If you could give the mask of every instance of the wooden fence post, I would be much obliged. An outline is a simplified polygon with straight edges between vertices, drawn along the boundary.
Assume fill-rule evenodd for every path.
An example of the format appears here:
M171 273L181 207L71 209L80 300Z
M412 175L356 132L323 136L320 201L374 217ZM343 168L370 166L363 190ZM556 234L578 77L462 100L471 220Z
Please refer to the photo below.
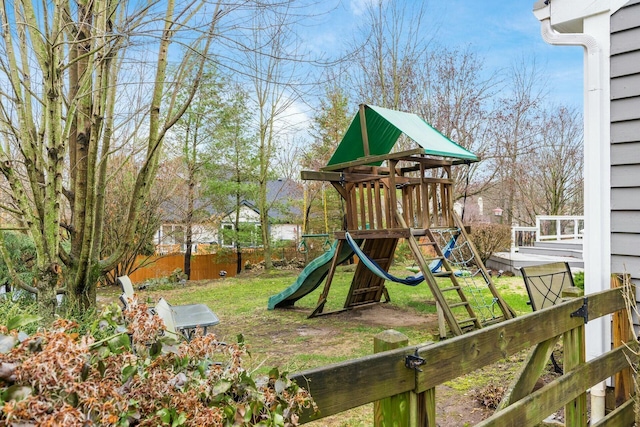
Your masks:
M616 348L626 344L626 342L634 338L630 317L627 310L623 310L613 313L613 347ZM614 378L614 386L615 404L616 408L629 399L633 390L633 380L631 367L624 369L616 374ZM630 280L629 275L616 274L612 274L611 279L611 288L623 288L624 280ZM635 300L635 296L634 287L628 290L630 300Z
M417 406L415 400L411 399L409 391L374 402L374 427L404 426L410 426L411 408ZM377 334L374 338L374 353L379 353L385 351L408 346L409 341L407 336L395 330L387 330Z
M563 336L564 357L563 370L565 374L575 369L586 362L585 347L585 327L583 323L582 325L566 332ZM565 427L582 427L587 425L587 396L586 391L565 405ZM562 296L566 298L575 298L584 294L583 290L574 287L563 290Z

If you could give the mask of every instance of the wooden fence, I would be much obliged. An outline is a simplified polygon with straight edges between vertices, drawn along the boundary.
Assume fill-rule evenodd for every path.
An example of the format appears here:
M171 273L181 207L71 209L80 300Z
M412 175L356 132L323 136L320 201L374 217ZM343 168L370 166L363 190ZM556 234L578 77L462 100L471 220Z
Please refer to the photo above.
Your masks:
M213 254L191 255L191 280L200 280L219 279L221 271L225 270L228 278L236 275L237 263L237 254L230 252ZM150 279L166 277L177 269L184 270L184 253L174 253L173 254L148 257L140 255L136 260L136 265L143 265L129 275L133 282L138 283ZM304 255L300 253L294 248L277 248L272 250L272 260L285 260L304 259ZM264 261L264 254L262 249L248 249L242 250L242 258L243 264L247 262L254 264Z
M619 288L606 291L567 301L558 305L438 343L404 347L328 366L295 373L291 377L310 391L320 410L319 414L303 413L302 422L329 416L369 403L392 397L408 396L397 410L403 412L408 426L436 426L436 386L534 346L519 382L515 385L508 405L478 425L485 426L534 426L559 409L565 406L565 426L582 427L587 425L586 389L616 374L616 392L620 398L621 405L599 422L597 426L633 426L634 415L632 399L622 403L630 393L631 376L629 364L638 360L637 355L622 342L629 340L630 348L636 348L636 342L624 325L628 323L624 298ZM627 331L615 334L615 349L586 363L584 342L585 322L614 312L614 331ZM565 374L535 392L530 391L548 359L548 349L553 348L559 337L563 338L564 362Z

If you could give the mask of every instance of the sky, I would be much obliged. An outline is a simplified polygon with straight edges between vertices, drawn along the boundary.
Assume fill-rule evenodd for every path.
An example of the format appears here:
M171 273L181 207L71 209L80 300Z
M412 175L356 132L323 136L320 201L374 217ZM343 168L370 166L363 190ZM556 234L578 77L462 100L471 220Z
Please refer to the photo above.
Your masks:
M523 58L527 61L535 59L537 66L544 70L544 75L548 80L546 86L553 101L582 109L583 49L577 46L552 46L542 40L539 21L534 17L532 11L534 0L448 0L442 1L426 0L428 15L422 25L426 34L432 36L437 43L450 48L473 48L485 61L485 70L489 72L510 67L514 61ZM335 7L330 13L318 17L315 42L318 49L330 49L350 38L357 29L366 5L379 0L336 0ZM418 4L419 0L395 0L407 5Z
M534 60L542 80L541 85L547 93L547 103L576 108L582 112L583 100L583 48L578 46L552 46L543 41L540 31L540 24L532 12L534 0L425 0L427 13L421 24L421 33L435 44L449 49L472 50L484 61L483 68L487 78L495 73L505 81L508 76L509 68L522 61L529 63ZM303 11L306 31L302 32L304 50L321 57L340 56L340 52L345 52L350 41L362 40L361 35L367 5L395 1L409 10L421 4L423 0L322 0L317 4L317 12L308 16ZM304 100L295 101L287 110L287 127L294 134L307 136L315 103L314 98L319 95L308 95ZM351 99L352 106L354 110L361 100Z
M540 24L532 12L534 0L487 0L483 1L463 0L449 0L444 2L443 23L439 31L439 37L452 43L463 44L471 44L486 61L486 67L494 69L509 67L513 60L520 57L535 58L537 64L543 68L548 79L547 86L551 96L556 102L581 108L583 93L583 48L578 46L553 46L544 42L540 34Z

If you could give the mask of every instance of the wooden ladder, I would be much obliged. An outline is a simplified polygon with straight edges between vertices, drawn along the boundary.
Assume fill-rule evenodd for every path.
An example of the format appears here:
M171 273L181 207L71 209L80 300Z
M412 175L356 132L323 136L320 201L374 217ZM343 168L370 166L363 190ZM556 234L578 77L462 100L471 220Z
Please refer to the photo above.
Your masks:
M430 229L426 229L423 240L419 241L410 233L408 239L408 243L419 267L435 299L439 313L444 319L453 335L462 335L464 329L471 327L478 329L482 328L481 323L467 298L450 265L436 241ZM432 273L429 267L429 263L434 260L442 260L442 272ZM425 258L421 248L426 246L432 247L437 255L434 257ZM466 311L466 316L459 318L454 315L453 308L464 307ZM435 277L447 278L450 282L450 286L440 287ZM440 335L443 339L447 334L446 329L441 321L440 326ZM407 228L402 215L398 214L398 220L401 227ZM457 297L450 301L444 296L452 292Z

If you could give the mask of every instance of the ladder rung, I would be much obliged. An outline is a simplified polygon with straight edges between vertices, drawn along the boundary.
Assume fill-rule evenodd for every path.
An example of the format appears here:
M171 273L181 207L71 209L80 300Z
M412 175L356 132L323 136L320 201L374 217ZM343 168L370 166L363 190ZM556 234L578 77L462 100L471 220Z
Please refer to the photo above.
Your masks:
M418 242L418 246L435 246L436 244L436 242L428 241L430 242Z
M431 274L435 277L445 277L453 275L453 272L449 271L443 271L445 272L439 272L433 273Z
M457 290L461 289L460 286L451 286L453 287L442 288L441 287L440 292L446 292L450 291Z
M476 316L471 318L464 319L462 320L458 320L457 323L460 324L465 323L476 322L477 320Z
M465 306L469 305L469 302L465 301L463 301L463 302L451 304L450 303L449 308L454 308L458 307Z

